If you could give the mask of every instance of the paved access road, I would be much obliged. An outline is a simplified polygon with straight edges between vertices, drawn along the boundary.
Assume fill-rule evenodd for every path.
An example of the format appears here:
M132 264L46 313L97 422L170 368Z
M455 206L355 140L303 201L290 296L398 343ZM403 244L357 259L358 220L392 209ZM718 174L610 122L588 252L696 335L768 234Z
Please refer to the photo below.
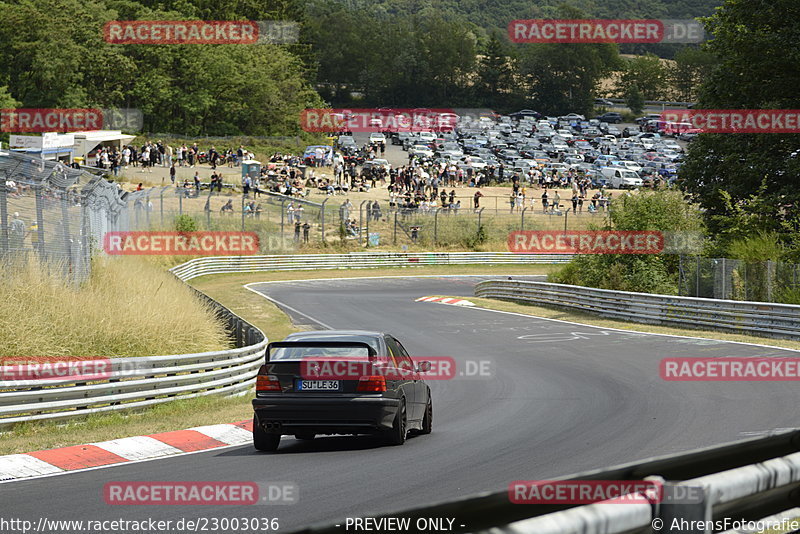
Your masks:
M790 354L780 350L712 341L637 334L473 309L413 301L422 295L471 295L478 277L426 278L326 280L258 285L255 289L292 308L291 314L302 324L318 322L332 328L385 330L395 334L415 356L452 356L458 362L492 360L492 377L431 382L435 411L433 434L409 439L403 447L382 447L370 438L337 437L301 442L286 437L277 455L261 454L245 446L34 480L0 484L0 515L37 520L40 516L62 519L172 519L206 517L278 517L283 533L313 523L378 512L388 512L488 490L502 490L513 480L546 478L737 439L776 428L797 426L798 391L793 383L740 383L664 382L659 377L659 361L666 356L730 356ZM252 506L248 508L152 506L106 506L101 493L105 482L130 480L223 480L294 481L300 488L300 503L290 506Z

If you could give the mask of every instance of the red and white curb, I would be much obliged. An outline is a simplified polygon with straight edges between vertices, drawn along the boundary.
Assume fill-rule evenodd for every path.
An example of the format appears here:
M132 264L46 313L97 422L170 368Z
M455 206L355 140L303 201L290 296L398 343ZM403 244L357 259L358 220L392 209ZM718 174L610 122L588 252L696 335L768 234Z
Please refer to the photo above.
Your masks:
M454 298L429 296L420 297L421 298L416 299L417 302L433 302L452 305L463 306L476 306L473 302L467 300Z
M28 478L151 459L230 446L252 443L252 420L230 424L220 424L196 427L188 429L141 436L123 438L107 441L20 454L0 456L0 482Z

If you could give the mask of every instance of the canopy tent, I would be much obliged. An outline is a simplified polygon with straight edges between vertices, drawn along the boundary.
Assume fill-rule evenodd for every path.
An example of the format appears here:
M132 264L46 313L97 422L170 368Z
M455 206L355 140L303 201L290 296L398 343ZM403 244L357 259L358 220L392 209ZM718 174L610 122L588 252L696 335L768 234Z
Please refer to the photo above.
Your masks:
M123 146L134 139L135 135L122 134L121 130L96 130L90 131L74 132L75 140L74 156L83 157L85 162L88 161L88 154L101 145L106 146L111 146L116 145L120 151Z

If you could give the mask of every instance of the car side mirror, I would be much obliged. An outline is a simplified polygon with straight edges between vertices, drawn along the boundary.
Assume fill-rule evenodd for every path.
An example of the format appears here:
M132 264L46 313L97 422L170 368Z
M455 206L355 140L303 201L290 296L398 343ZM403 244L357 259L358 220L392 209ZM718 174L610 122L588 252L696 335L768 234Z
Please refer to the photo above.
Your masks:
M420 372L427 372L431 370L431 362L429 361L419 361L417 365L417 371Z

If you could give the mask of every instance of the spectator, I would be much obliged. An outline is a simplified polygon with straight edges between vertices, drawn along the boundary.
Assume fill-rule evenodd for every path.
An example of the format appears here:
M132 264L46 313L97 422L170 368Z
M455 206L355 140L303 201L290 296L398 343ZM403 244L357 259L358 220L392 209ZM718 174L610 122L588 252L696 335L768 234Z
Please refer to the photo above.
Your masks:
M310 225L307 221L302 225L303 231L303 239L304 243L309 243L309 235Z
M477 209L476 210L480 208L480 198L484 196L483 195L480 191L476 191L473 197L474 209Z
M14 212L12 221L10 225L9 231L10 245L11 249L19 249L23 248L26 231L26 224L21 220L18 212Z

